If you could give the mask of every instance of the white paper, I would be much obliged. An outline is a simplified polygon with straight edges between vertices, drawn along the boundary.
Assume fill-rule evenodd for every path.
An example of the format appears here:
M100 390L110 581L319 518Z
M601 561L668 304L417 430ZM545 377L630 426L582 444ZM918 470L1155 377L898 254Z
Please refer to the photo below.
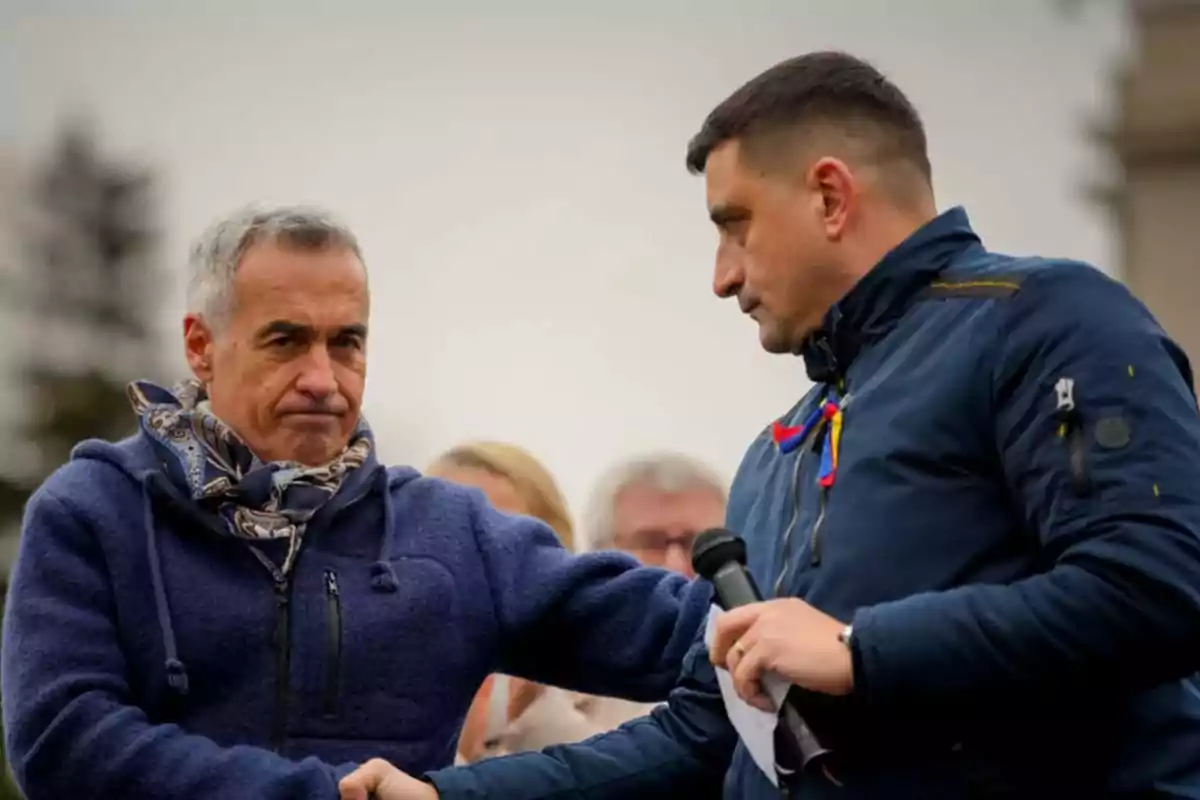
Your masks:
M716 672L727 715L754 762L773 784L778 786L778 778L775 767L775 730L778 723L778 714L765 712L748 704L737 695L729 672L723 668L715 667ZM768 674L762 680L763 687L771 697L777 708L781 707L789 689L788 684L776 675ZM705 642L711 648L715 635L716 619L724 611L715 605L711 608L706 627Z

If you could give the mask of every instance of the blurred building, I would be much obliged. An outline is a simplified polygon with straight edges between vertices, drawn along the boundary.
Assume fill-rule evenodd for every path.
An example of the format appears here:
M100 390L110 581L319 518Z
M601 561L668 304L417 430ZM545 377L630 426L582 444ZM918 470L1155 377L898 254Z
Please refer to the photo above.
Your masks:
M26 177L15 154L0 144L0 340L7 344L0 352L0 431L20 412L21 390L10 377L9 369L15 365L14 339L21 335L21 324L12 313L12 283L20 272L19 265L24 257L20 225L27 216L28 192L24 182Z
M17 251L15 223L19 193L19 183L20 179L16 159L12 152L0 145L0 275L10 274L17 257Z
M0 294L16 272L21 246L18 231L18 221L23 213L25 194L17 159L11 151L0 146ZM13 364L13 347L0 348L0 374L5 377L0 382L0 431L11 430L11 426L19 420L21 409L21 390L11 379ZM15 554L17 539L15 535L19 519L14 517L0 520L0 582L6 577ZM6 309L0 308L0 336L4 341L11 343L18 332L16 323ZM4 445L11 458L11 442L4 441Z
M1110 134L1112 147L1124 172L1113 198L1123 249L1123 278L1133 291L1147 303L1171 335L1186 349L1196 371L1200 372L1200 0L1133 0L1130 12L1137 44L1131 61L1121 79L1118 118Z

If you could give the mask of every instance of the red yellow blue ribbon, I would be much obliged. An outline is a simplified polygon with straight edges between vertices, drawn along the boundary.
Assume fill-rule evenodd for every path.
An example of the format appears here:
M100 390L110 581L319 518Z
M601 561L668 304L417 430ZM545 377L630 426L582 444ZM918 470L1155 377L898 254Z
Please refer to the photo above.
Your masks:
M782 421L778 420L774 423L772 432L773 438L781 453L788 454L796 450L815 426L824 422L822 405L820 402L810 413L800 426L785 426Z
M779 419L773 424L772 438L782 454L788 454L795 451L818 425L824 427L825 440L818 475L819 484L824 488L832 487L836 479L839 460L840 443L843 427L843 413L840 401L832 391L827 391L824 397L813 409L800 426L787 426Z

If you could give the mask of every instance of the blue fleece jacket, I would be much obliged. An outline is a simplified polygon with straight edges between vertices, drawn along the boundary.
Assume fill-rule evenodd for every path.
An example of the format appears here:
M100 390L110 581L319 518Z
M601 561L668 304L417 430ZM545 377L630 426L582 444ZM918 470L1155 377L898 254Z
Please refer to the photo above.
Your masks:
M187 499L165 474L150 443L139 436L115 445L85 442L29 501L3 628L3 708L7 751L18 782L30 800L79 796L166 800L335 800L337 777L372 756L416 773L450 765L464 715L481 680L494 670L590 692L650 701L665 697L710 603L706 588L616 554L571 556L540 521L495 512L478 492L371 462L355 472L310 524L291 578L277 583L244 543L213 528L220 523Z

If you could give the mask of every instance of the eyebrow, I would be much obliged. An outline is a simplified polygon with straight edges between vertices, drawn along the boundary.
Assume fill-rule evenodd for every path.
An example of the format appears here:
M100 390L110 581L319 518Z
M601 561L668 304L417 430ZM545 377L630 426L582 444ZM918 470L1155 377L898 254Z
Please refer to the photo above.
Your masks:
M312 329L308 326L283 320L273 320L258 330L257 338L264 339L277 335L282 335L293 336L302 335Z
M353 335L365 339L367 335L367 326L364 324L351 324L340 328L336 331L338 335Z
M259 330L257 338L261 340L266 339L272 336L281 335L294 337L299 336L312 335L313 327L285 320L275 320L268 323ZM353 335L365 339L367 334L367 325L357 323L336 328L335 336Z

